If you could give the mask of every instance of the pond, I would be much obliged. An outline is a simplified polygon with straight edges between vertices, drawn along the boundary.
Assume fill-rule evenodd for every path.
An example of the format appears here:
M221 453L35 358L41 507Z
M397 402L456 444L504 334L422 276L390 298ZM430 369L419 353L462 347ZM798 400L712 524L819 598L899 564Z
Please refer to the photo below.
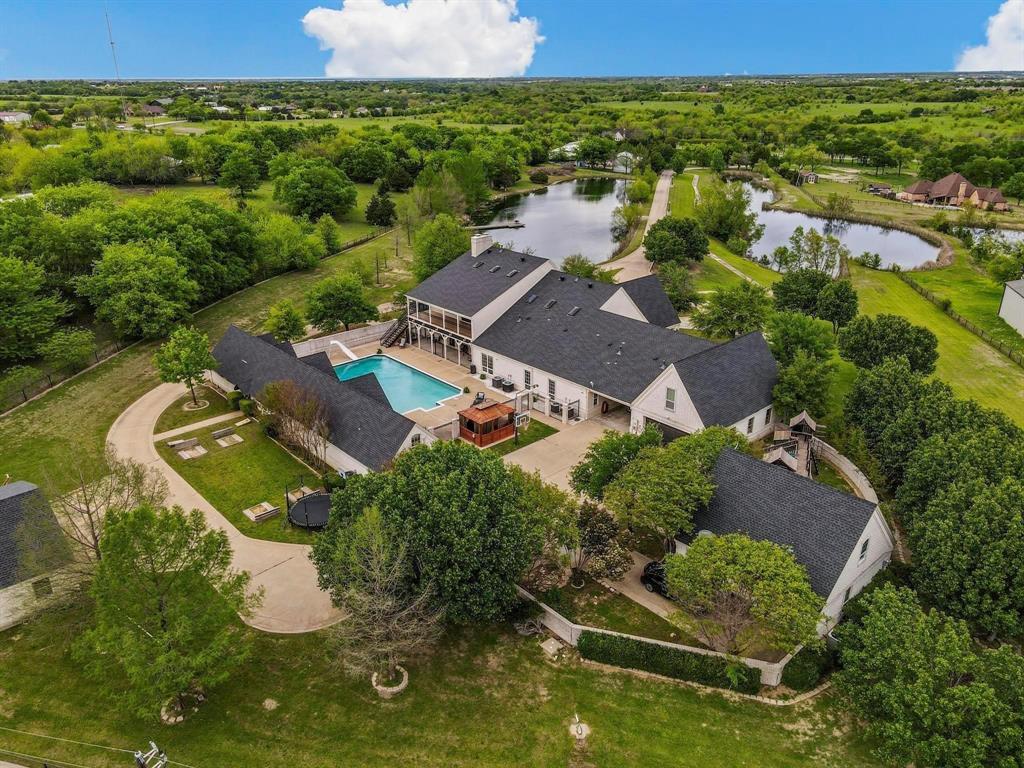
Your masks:
M518 229L496 229L488 231L496 241L514 244L514 248L521 251L532 248L536 255L548 258L559 265L566 256L579 252L595 263L604 262L613 255L618 245L611 233L612 212L625 201L626 180L611 178L586 178L556 184L536 192L509 196L497 202L474 219L474 223L480 225L518 220L526 226Z
M899 230L873 225L841 221L831 222L801 213L775 210L762 211L762 203L771 202L773 198L772 192L744 183L744 187L751 193L751 207L758 213L758 222L765 226L764 236L752 247L753 257L760 258L763 254L769 257L776 247L788 244L789 238L798 225L807 230L811 228L836 236L850 251L852 257L867 251L880 254L882 269L896 263L906 270L938 257L938 248L915 235Z

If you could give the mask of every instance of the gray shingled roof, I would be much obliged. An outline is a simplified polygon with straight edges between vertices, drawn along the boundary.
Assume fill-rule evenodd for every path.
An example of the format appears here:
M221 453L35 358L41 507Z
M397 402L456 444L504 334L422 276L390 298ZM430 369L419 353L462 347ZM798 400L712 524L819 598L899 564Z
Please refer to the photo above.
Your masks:
M214 348L213 354L218 363L217 372L249 396L259 395L267 384L278 381L291 380L319 395L327 405L330 422L330 442L368 467L379 470L396 455L415 423L394 411L378 398L367 396L366 381L355 385L339 380L316 365L310 365L272 343L251 335L231 325Z
M591 281L552 271L483 333L474 343L478 346L579 384L626 403L632 402L655 377L674 362L714 346L710 341L598 309L620 287ZM568 314L575 306L580 308L575 315Z
M16 481L0 487L0 590L22 581L42 575L68 562L69 553L61 531L51 509L37 486L26 481Z
M508 250L497 245L493 245L474 258L470 252L466 252L409 291L406 296L467 316L471 316L500 296L511 287L549 261L540 257Z
M1018 280L1010 281L1005 284L1007 288L1021 296L1024 297L1024 279L1020 279Z
M658 278L654 274L621 283L622 287L645 316L649 323L665 327L679 324L679 314L675 311Z
M741 533L758 540L768 540L791 549L797 561L807 569L812 588L820 596L827 598L859 541L875 508L874 504L732 449L723 449L713 469L713 478L716 488L710 504L694 515L694 534L680 539L688 542L702 529L718 535Z
M777 380L777 364L761 332L753 332L726 343L713 347L675 363L675 367L705 426L716 425L729 426L770 405L773 401L772 392Z

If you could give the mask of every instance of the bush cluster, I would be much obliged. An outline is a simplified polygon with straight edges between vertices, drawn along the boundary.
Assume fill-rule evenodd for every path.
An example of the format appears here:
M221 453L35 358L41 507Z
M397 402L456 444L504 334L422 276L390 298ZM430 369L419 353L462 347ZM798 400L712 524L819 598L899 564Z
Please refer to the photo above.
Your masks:
M733 663L721 657L698 654L632 639L584 630L578 641L578 650L584 658L597 662L644 671L715 687L732 689L749 694L757 694L760 688L760 674L759 670Z
M823 647L816 649L804 648L797 655L788 662L783 671L782 684L796 691L800 692L809 690L818 685L822 678L834 669L835 663L834 653L828 647Z
M242 399L242 392L235 390L226 394L226 399L228 404L232 410L240 410L240 402Z

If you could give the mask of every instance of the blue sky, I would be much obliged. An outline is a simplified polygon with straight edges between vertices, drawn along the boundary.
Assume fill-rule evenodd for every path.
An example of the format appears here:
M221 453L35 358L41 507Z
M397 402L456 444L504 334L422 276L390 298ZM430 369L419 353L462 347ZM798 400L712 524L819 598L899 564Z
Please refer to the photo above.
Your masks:
M380 0L368 0L341 11L341 1L317 1L125 0L0 0L0 79L113 76L103 10L109 9L123 77L153 77L397 76L496 75L559 76L749 74L839 72L951 71L965 49L974 46L969 68L1024 69L1024 0L806 0L686 2L611 2L607 0L521 0L513 12L509 0L454 0L447 9L433 4L441 0L412 0L413 7L389 8Z

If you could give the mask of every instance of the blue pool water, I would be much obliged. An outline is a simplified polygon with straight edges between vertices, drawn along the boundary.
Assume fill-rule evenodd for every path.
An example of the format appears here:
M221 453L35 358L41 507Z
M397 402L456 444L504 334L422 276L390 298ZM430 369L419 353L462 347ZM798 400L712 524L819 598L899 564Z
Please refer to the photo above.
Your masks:
M401 414L419 408L426 410L435 407L441 400L461 393L460 389L413 368L385 355L373 355L346 363L340 364L334 367L338 379L343 381L371 373L375 376L383 389L392 408Z

